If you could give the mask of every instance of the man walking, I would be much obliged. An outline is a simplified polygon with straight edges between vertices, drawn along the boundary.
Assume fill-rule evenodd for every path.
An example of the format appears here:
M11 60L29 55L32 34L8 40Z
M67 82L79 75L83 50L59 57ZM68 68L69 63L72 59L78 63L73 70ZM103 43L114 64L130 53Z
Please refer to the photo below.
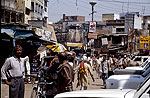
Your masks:
M72 83L74 78L73 69L73 68L68 62L67 58L67 54L64 52L61 53L60 54L59 52L58 57L60 64L58 68L58 91L59 93L66 92L74 90L73 89Z
M7 58L3 66L2 67L1 72L2 78L5 82L8 86L9 84L9 98L24 98L24 85L25 71L25 67L24 62L25 64L25 59L23 58L21 58L22 51L22 47L18 45L14 48L14 56Z
M89 76L88 78L89 74L90 74L93 80L93 83L95 81L93 76L93 72L91 66L89 65L86 57L84 57L82 62L80 64L78 69L78 73L77 80L78 80L77 87L80 86L81 86L80 90L87 90L87 89L89 82L89 78L88 80Z
M102 78L104 86L105 86L105 81L108 77L109 66L109 62L107 60L107 56L105 54L103 57L103 61L101 63L100 69L102 72Z

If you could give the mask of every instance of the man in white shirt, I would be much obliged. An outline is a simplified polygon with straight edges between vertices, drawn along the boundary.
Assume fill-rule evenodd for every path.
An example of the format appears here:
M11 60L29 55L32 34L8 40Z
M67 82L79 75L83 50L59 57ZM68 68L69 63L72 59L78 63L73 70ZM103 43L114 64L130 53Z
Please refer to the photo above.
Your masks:
M4 64L1 69L1 73L2 77L1 77L5 82L8 86L9 84L9 98L24 98L24 86L25 70L25 65L24 67L25 59L23 58L21 58L22 51L22 47L18 45L14 48L14 53L15 55L11 57L7 58Z
M102 77L103 83L105 86L105 81L108 77L109 65L109 61L108 63L107 56L105 55L103 55L103 61L101 63Z

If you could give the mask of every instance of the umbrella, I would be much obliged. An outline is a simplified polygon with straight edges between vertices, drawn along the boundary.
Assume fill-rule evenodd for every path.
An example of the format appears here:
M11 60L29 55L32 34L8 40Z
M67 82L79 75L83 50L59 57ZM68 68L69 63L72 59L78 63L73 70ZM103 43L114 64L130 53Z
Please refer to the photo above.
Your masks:
M48 45L46 46L47 48L52 50L54 52L63 52L67 50L64 46L64 45L57 43L54 45Z

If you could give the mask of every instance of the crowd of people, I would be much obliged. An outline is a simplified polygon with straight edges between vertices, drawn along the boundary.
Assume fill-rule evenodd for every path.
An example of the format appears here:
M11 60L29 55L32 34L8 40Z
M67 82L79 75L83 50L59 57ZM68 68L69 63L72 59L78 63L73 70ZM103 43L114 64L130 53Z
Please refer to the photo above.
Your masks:
M124 68L127 66L127 62L128 60L126 56L122 57L120 54L117 58L113 55L101 54L97 55L81 54L81 55L77 57L75 53L76 52L62 52L60 53L55 53L54 58L48 59L47 61L41 62L41 66L47 66L46 73L46 80L55 82L55 90L53 90L55 94L65 92L72 91L73 89L73 85L74 81L78 81L77 86L75 87L80 87L80 90L86 90L88 89L89 81L89 75L90 75L94 83L95 80L95 76L97 78L101 78L103 80L103 84L105 85L105 81L109 76L113 74L113 71L117 68ZM24 80L26 71L25 65L24 65L26 60L22 58L21 57L22 50L21 46L16 46L14 50L14 56L8 58L5 62L1 70L2 76L2 78L5 82L10 88L9 97L12 98L24 98ZM96 76L92 75L94 71L96 72ZM75 75L77 75L77 80L74 79ZM52 88L47 86L49 90L50 89ZM49 55L51 56L50 52Z

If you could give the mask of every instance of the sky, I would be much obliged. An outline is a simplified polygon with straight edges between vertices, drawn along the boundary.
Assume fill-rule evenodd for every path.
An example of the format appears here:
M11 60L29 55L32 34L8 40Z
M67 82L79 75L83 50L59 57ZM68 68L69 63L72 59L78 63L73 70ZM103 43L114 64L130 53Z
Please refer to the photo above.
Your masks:
M66 14L66 16L85 16L85 20L87 21L91 21L92 17L93 16L89 14L92 12L92 8L89 2L96 2L96 5L94 7L94 11L96 11L96 13L94 13L94 21L101 21L102 19L102 14L116 13L117 14L124 12L140 12L141 15L150 15L150 0L49 0L48 5L48 20L51 22L56 22L62 19L63 14Z

